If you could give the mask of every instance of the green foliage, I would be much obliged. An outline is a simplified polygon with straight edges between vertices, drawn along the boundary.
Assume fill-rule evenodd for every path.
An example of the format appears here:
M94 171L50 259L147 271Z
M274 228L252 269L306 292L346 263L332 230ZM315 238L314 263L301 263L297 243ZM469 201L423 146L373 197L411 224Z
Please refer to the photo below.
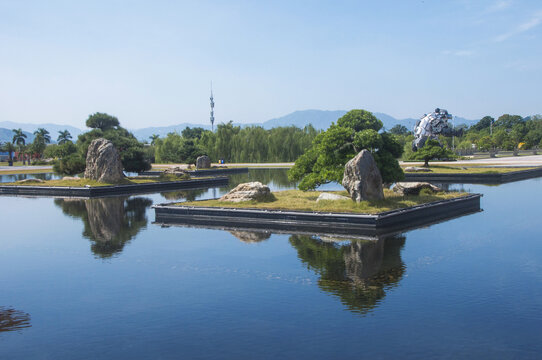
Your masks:
M78 174L84 172L86 165L85 160L80 153L73 153L60 159L54 163L53 167L53 171L60 174L67 175L73 175Z
M59 134L57 138L57 143L61 145L68 142L71 142L72 137L69 131L67 130L63 130L65 131L58 131Z
M150 159L147 157L143 148L143 144L138 141L132 133L125 129L119 126L115 128L109 128L105 130L97 128L78 136L77 146L83 159L86 159L88 147L93 140L102 137L111 141L119 152L124 170L130 172L137 172L149 170L151 168Z
M12 143L19 146L23 146L26 144L26 140L27 136L20 127L19 129L14 129L12 130L14 134L13 136Z
M86 126L90 128L99 129L103 131L114 128L120 126L119 121L116 117L109 115L105 113L101 113L97 112L97 113L90 115L86 122Z
M478 140L477 145L479 149L487 151L492 150L495 146L495 142L492 137L488 136L484 136Z
M431 139L426 141L423 147L416 152L412 152L411 160L422 160L425 162L424 166L429 166L429 160L436 159L445 159L454 158L455 156L453 153L444 147L442 147L438 141Z
M476 131L479 131L483 129L489 128L491 125L491 124L495 122L495 120L493 117L489 116L485 116L477 123L470 128Z
M171 133L165 138L157 141L155 154L157 162L179 162L194 163L197 156L206 154L214 161L224 159L227 163L232 162L282 162L293 161L303 153L311 144L317 132L311 125L301 129L293 126L287 127L279 127L267 130L259 126L253 126L242 128L234 125L230 122L226 124L219 124L215 132L207 131L200 128L183 130L182 135Z
M382 127L382 122L375 117L370 112L363 110L352 110L339 119L336 124L332 124L327 130L317 135L313 142L312 147L297 159L294 166L289 172L289 178L294 181L300 181L298 187L302 190L314 189L320 185L334 181L341 182L343 177L345 164L364 148L371 151L380 170L384 182L393 182L402 179L404 175L396 159L402 155L403 147L392 134L378 132Z
M389 132L390 133L394 135L407 135L411 133L408 129L408 128L403 125L397 124L390 129Z
M522 124L524 122L523 118L519 115L514 115L504 114L498 118L494 125L497 127L502 127L506 129L510 129L514 127L514 126L518 124Z
M69 155L77 152L77 146L70 141L59 144L52 144L47 146L44 151L43 156L46 158L62 158Z

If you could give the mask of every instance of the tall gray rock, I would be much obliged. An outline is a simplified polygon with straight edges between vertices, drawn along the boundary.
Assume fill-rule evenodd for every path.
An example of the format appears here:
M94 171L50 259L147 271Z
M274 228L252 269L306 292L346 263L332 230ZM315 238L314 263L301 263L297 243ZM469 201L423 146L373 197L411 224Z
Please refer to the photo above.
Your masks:
M384 198L381 174L371 153L367 150L363 150L352 159L346 163L343 177L342 184L349 193L352 199L357 202L368 200L379 200Z
M92 141L88 148L86 160L86 167L84 177L88 179L91 179L106 183L119 183L124 178L123 169L119 154L111 141L103 138L99 138Z
M211 167L211 161L209 157L210 156L204 155L200 156L199 156L196 161L196 168L197 170L202 169L207 169Z

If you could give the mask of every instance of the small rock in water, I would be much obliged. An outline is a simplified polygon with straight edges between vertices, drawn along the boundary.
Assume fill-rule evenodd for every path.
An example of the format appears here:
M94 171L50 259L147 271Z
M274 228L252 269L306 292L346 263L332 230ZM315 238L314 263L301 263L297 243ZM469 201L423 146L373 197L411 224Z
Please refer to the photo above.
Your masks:
M249 182L240 184L225 195L220 198L219 201L239 202L253 200L260 201L264 201L268 200L273 196L268 186L264 185L260 182Z
M196 168L197 170L202 169L206 169L211 168L211 161L209 157L210 156L204 155L200 156L196 159Z
M345 196L335 194L324 192L325 193L321 193L317 199L316 202L318 202L321 200L350 200L350 198Z
M15 183L17 183L21 184L30 183L43 183L46 181L39 179L23 179L25 180L20 180Z
M432 170L428 168L422 167L407 167L403 170L406 172L432 172Z
M404 196L405 195L418 195L422 189L428 189L434 192L443 191L438 187L427 182L398 182L393 188L394 192Z

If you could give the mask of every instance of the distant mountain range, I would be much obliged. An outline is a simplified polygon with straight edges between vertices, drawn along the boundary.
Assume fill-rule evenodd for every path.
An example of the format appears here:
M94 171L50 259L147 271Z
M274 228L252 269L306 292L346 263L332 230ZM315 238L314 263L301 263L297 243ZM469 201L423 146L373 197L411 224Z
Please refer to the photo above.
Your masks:
M84 133L81 129L68 125L61 125L49 123L43 124L21 123L14 122L10 121L0 121L0 142L12 141L13 135L12 129L17 129L21 128L27 136L26 143L31 143L34 139L33 132L40 128L44 128L49 131L52 142L56 142L58 136L58 132L61 131L68 130L74 139L76 140L79 134Z
M261 126L267 129L275 127L293 125L302 128L311 123L317 129L327 129L330 125L347 112L343 110L330 111L326 110L303 110L291 113L281 117L268 120L262 123L240 124L234 124L241 126ZM11 129L16 129L20 128L28 134L27 142L31 142L34 137L32 134L37 128L45 128L50 132L52 140L56 140L59 131L68 130L74 139L84 131L73 126L53 124L40 124L18 123L8 121L4 121L0 123L0 142L11 141L13 134ZM176 125L159 127L150 127L130 130L140 141L148 140L151 135L156 134L162 137L166 136L170 132L180 132L187 127L200 127L210 130L212 126L205 124L185 123L181 123ZM398 124L406 126L409 130L413 128L417 119L413 118L401 119L397 119L384 113L379 113L375 112L374 115L383 122L385 129L389 129ZM471 126L479 120L470 120L458 117L455 120L455 125L464 124Z

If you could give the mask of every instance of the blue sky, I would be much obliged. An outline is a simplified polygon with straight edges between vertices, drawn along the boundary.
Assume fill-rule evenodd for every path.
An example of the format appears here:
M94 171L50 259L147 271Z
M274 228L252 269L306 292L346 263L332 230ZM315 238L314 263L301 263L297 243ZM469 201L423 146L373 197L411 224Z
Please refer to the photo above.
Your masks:
M113 114L128 128L175 124L183 122L209 123L209 87L212 79L215 96L217 122L259 122L303 109L344 110L358 108L387 113L398 118L417 117L437 106L463 117L474 119L487 115L499 116L504 113L528 115L541 113L542 55L542 2L517 0L321 1L50 1L0 0L0 121L68 124L82 128L88 115L98 111Z

